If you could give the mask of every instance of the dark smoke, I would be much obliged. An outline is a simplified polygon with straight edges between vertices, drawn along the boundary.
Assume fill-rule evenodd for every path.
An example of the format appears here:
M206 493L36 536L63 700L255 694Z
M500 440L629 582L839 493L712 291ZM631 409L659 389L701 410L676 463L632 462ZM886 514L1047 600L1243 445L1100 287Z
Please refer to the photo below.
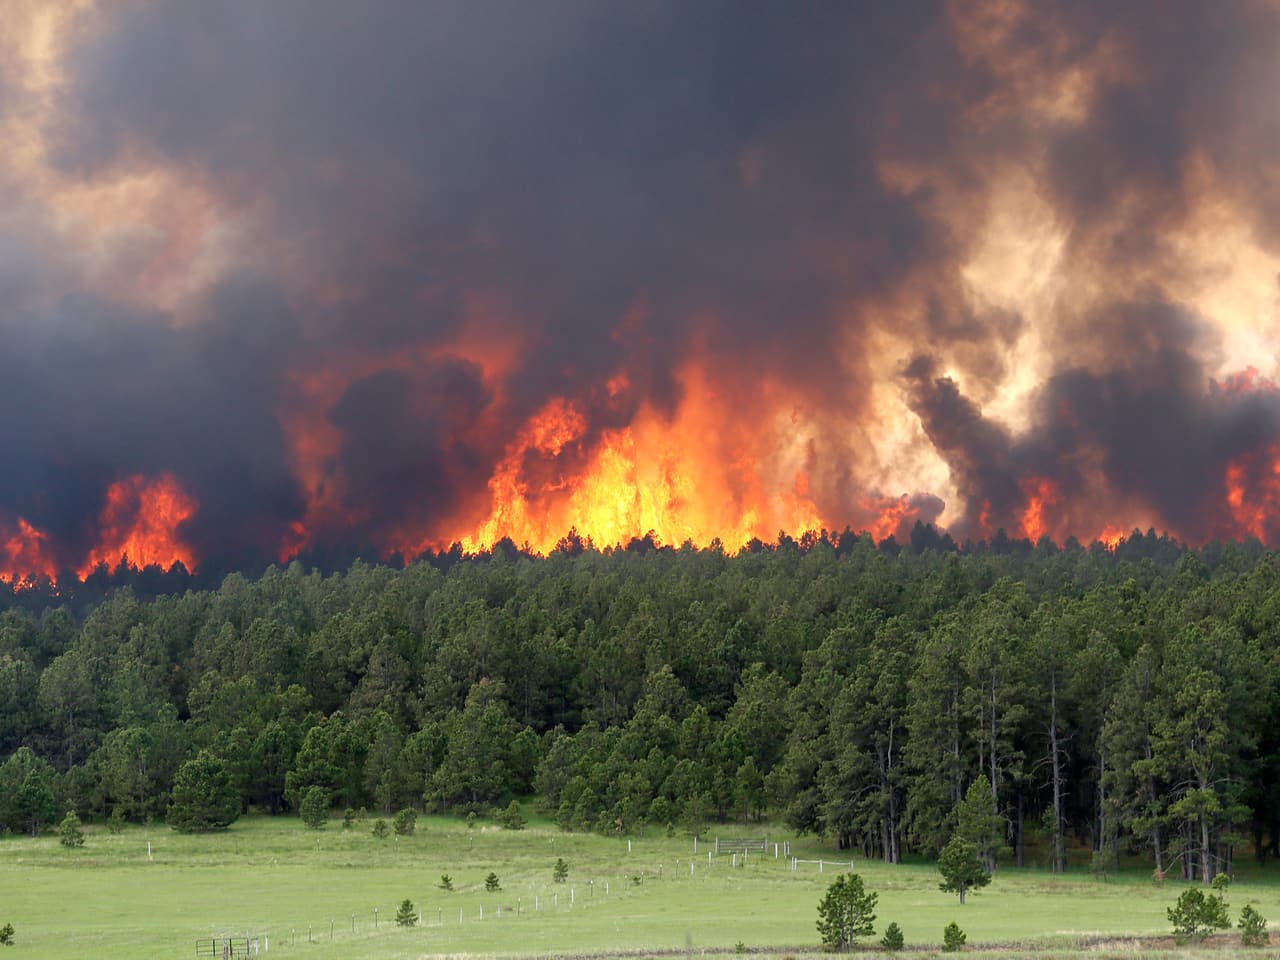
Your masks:
M229 268L200 291L184 322L93 294L49 238L37 201L0 179L14 216L0 223L0 394L7 465L0 473L0 520L21 515L52 534L68 564L90 544L106 485L125 474L173 471L202 506L186 533L204 565L227 568L272 557L307 507L281 415L299 402L299 373L352 371L315 420L343 438L325 467L337 512L312 531L324 547L383 543L404 524L420 530L484 501L485 483L518 427L553 396L567 395L591 415L592 432L628 421L642 402L675 408L681 360L704 355L745 405L765 376L789 384L810 410L830 412L810 459L843 503L854 504L864 481L847 426L871 418L870 386L887 375L873 335L885 329L911 340L919 357L900 382L929 439L949 465L971 525L985 503L999 523L1015 529L1026 477L1052 477L1069 498L1144 506L1184 536L1212 535L1219 520L1209 505L1227 460L1274 440L1274 400L1209 396L1203 326L1152 280L1179 268L1163 237L1187 217L1193 160L1207 157L1231 191L1256 198L1256 231L1275 241L1280 185L1265 173L1280 149L1280 115L1270 108L1277 16L1259 3L1036 4L988 61L968 55L958 34L968 18L939 4L549 3L302 0L156 1L109 10L70 52L51 137L58 174L86 184L135 168L175 170L210 193L239 228ZM1062 300L1048 340L1056 371L1038 391L1031 432L1017 437L980 411L1014 367L1025 319L1009 309L966 305L960 268L974 239L941 202L981 211L992 169L1029 167L1066 236L1062 271L1108 280L1102 302ZM1022 96L1028 71L1078 68L1095 79L1084 120L1047 126L994 108ZM518 352L500 387L451 349L481 302L494 338ZM623 369L632 389L613 399L604 384ZM0 114L19 104L0 71ZM941 502L924 495L921 510L936 517ZM929 174L897 180L890 168Z

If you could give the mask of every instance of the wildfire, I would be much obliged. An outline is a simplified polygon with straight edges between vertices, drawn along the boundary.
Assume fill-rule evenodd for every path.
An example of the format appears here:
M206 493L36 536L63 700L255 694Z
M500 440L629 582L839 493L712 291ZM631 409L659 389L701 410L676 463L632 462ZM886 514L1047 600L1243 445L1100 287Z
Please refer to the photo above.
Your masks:
M912 502L908 495L904 494L897 499L889 498L878 500L870 498L862 498L861 507L874 518L865 524L866 530L878 544L892 536L902 536L919 515L919 510Z
M1242 457L1228 464L1224 478L1227 505L1237 529L1232 533L1252 535L1265 543L1269 541L1268 534L1280 516L1280 446L1273 446L1262 455L1253 454Z
M24 578L33 575L53 578L58 570L50 552L49 536L32 526L28 521L19 517L13 530L4 535L0 544L0 556L3 560L3 565L0 569L0 579L15 583Z
M113 483L108 489L105 504L99 519L99 544L91 550L79 570L80 578L86 578L101 562L113 567L123 561L136 568L156 565L168 569L180 562L189 569L194 569L196 560L192 551L180 538L179 527L196 514L199 505L182 488L174 476L166 473L152 480L138 474Z
M487 516L452 536L468 551L485 549L504 536L539 553L549 553L571 528L598 545L617 545L650 533L659 543L705 545L717 539L734 550L754 539L772 541L780 531L816 531L825 525L811 488L811 477L801 464L778 455L780 424L760 424L727 415L727 401L711 388L699 370L685 370L685 398L673 416L643 405L629 425L593 432L582 410L567 398L552 399L530 418L507 448L488 483L492 506ZM626 388L624 375L610 381L611 394Z
M1108 550L1113 551L1125 540L1125 532L1119 527L1109 523L1096 536L1096 541L1104 545Z
M1056 483L1049 478L1039 477L1031 477L1023 481L1020 486L1028 501L1022 515L1023 535L1034 543L1048 531L1045 516L1045 508L1061 502L1061 493Z

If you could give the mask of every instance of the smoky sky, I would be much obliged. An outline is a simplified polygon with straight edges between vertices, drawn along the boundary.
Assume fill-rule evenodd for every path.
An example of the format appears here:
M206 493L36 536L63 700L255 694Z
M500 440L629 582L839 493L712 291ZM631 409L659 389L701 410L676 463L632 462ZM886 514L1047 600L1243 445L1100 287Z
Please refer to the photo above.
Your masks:
M327 545L383 543L408 520L420 532L484 501L486 484L520 426L552 397L567 396L588 413L587 446L600 431L627 424L642 404L671 413L682 401L680 366L695 354L734 402L749 410L764 379L781 382L820 425L826 513L850 518L865 470L850 426L874 420L875 385L889 382L950 474L958 516L992 502L1002 523L1015 525L1026 476L1052 476L1074 496L1103 485L1114 502L1137 502L1186 537L1217 532L1208 500L1227 460L1275 441L1276 403L1270 395L1226 401L1209 393L1213 331L1160 280L1179 268L1164 239L1190 216L1193 164L1212 164L1225 197L1246 197L1260 245L1273 249L1280 120L1264 96L1280 36L1275 9L1259 3L1038 4L978 56L971 35L987 31L980 4L465 2L295 0L156 3L103 4L68 46L41 125L49 167L63 183L91 185L150 170L199 190L236 229L225 254L174 311L120 292L150 282L119 267L104 286L59 250L37 186L0 181L13 212L0 226L0 438L8 457L0 478L0 519L22 516L51 534L68 564L90 544L107 485L125 475L173 472L201 505L183 532L203 562L224 567L273 555L314 494L296 453L296 422L333 437L316 464L331 508L313 535ZM1061 271L1108 279L1086 304L1059 295L1041 343L1052 358L1022 434L983 414L1021 362L1016 346L1029 321L1016 309L966 300L963 270L996 169L1024 165L1062 236ZM1090 77L1081 118L1036 122L1001 105L1031 96L1038 72ZM472 334L482 309L484 350L512 355L496 375L450 346ZM910 367L878 353L885 330L910 342ZM30 109L0 71L0 115ZM629 384L620 395L605 385L620 370ZM307 390L323 372L335 386Z

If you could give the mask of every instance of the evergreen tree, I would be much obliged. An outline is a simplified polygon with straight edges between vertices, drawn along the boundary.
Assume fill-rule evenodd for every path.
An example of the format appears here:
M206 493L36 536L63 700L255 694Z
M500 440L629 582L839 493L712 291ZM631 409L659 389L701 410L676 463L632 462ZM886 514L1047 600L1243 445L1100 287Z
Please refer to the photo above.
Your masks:
M331 797L328 790L318 785L313 785L306 790L301 799L299 806L299 815L307 828L315 830L323 829L327 823L330 812Z
M1199 888L1192 887L1183 891L1174 906L1167 909L1167 916L1173 927L1174 936L1180 944L1191 940L1205 940L1214 930L1230 928L1230 922L1226 905L1221 894L1207 894Z
M203 752L194 759L182 765L175 777L167 823L178 832L209 832L225 829L239 817L241 809L241 799L231 782L225 763L207 752Z
M996 810L996 802L990 781L985 775L979 775L970 786L963 799L956 807L956 836L972 844L988 873L994 872L999 856L1009 851L1004 839L1004 822Z
M1266 925L1266 921L1258 911L1250 905L1246 905L1242 909L1237 927L1241 930L1241 944L1250 947L1263 946L1269 944L1270 938Z
M939 888L945 892L958 892L960 904L964 904L968 890L983 887L990 883L991 877L978 855L976 845L956 835L947 845L939 856L938 868L943 878Z
M83 846L85 842L85 838L81 822L75 811L71 809L59 824L59 839L62 846L70 848L77 848Z
M955 952L960 950L964 946L967 941L967 937L963 930L955 922L951 922L944 929L942 950L945 952Z
M829 887L818 906L817 928L824 945L836 950L844 950L852 948L859 938L870 936L874 933L875 909L878 898L876 893L865 890L862 878L856 874L841 874Z
M417 812L412 808L407 807L398 811L393 819L393 825L395 833L400 836L409 836L414 834L416 828Z
M889 951L895 951L903 949L905 942L904 934L896 922L891 922L885 930L880 942L883 947Z
M567 862L562 858L557 858L553 868L553 881L556 883L563 883L567 880L569 869Z
M495 892L501 889L499 879L495 872L490 872L484 880L486 892Z
M398 926L405 927L414 926L417 922L418 918L416 909L412 901L407 898L401 902L396 915L395 921Z

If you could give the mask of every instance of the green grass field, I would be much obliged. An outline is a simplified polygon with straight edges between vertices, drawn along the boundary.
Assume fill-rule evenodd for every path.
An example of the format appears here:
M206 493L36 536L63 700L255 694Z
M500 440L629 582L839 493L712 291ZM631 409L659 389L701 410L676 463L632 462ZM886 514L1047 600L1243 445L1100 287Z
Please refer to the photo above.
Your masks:
M298 819L253 817L216 836L180 836L163 827L131 828L117 836L91 826L83 849L64 850L54 836L0 839L0 920L16 927L16 947L0 950L0 960L40 957L44 960L162 960L193 957L197 938L250 932L269 936L271 956L312 960L404 960L430 955L570 955L620 951L725 954L741 943L752 952L817 953L816 904L838 869L803 863L797 872L771 855L734 869L727 854L708 864L705 841L693 859L691 839L657 834L624 839L565 833L540 822L519 833L445 818L421 818L415 836L377 840L365 822L346 832L336 820L320 832L306 830ZM1041 870L1002 869L989 887L972 895L965 906L937 889L937 872L927 864L896 866L860 861L854 867L880 896L877 928L896 920L912 948L939 944L943 926L954 919L967 931L969 944L1001 957L1034 950L1039 956L1087 949L1091 956L1162 956L1166 947L1154 942L1089 944L1097 937L1155 937L1169 932L1164 909L1177 897L1179 883L1156 888L1144 871L1100 882L1083 872L1056 880ZM1280 881L1255 870L1239 878L1228 893L1233 919L1248 901L1269 918L1280 919ZM399 929L392 918L405 897L421 910L423 925ZM841 856L811 840L792 840L797 857L835 859ZM567 884L552 882L552 865L561 856L571 865ZM492 870L502 879L501 893L487 893L482 880ZM447 893L436 886L442 873L451 873L456 890Z

